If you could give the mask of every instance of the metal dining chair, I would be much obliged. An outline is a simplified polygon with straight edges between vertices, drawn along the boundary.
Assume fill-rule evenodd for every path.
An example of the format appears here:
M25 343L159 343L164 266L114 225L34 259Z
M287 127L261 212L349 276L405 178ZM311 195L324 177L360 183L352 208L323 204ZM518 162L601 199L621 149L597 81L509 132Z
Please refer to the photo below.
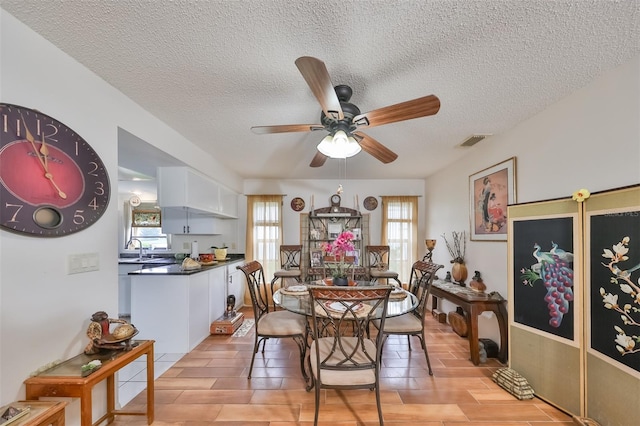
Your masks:
M379 318L380 325L384 327L388 301L391 290L391 286L359 287L313 286L309 288L313 328L312 335L313 339L309 351L312 378L315 389L315 407L314 426L318 423L321 389L368 389L375 390L377 407L380 425L384 425L381 405L379 379L381 352L383 337L381 332L372 340L368 334L368 323L374 318Z
M445 266L429 262L417 261L412 266L409 284L409 291L417 297L418 301L417 307L413 311L395 317L389 318L384 322L377 319L371 322L386 338L391 335L406 335L408 340L409 350L411 350L410 336L415 336L419 338L426 358L429 375L433 375L425 339L424 330L425 313L427 310L428 297L430 293L432 283L435 277L436 271Z
M304 366L304 362L306 351L306 343L308 335L308 324L305 316L287 311L269 311L267 288L262 265L257 261L252 261L236 267L244 273L252 301L255 323L255 336L254 349L248 376L250 380L256 354L262 341L262 353L268 338L292 338L299 347L301 358L300 364L303 377L307 378Z
M279 250L280 262L280 269L274 272L273 278L271 281L271 296L275 291L275 285L278 280L280 280L280 287L286 287L286 280L293 279L298 283L302 281L301 261L302 245L281 245Z
M399 275L397 272L389 270L389 265L390 245L368 245L365 247L367 255L369 276L370 276L371 283L375 283L378 279L384 279L387 283L389 279L395 280L400 287L403 287L398 277Z

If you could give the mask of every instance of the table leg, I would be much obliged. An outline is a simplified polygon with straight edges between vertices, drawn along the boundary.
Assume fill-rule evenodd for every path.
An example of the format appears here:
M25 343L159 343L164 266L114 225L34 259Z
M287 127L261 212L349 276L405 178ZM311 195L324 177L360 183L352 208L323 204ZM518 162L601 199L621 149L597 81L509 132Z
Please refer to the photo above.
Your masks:
M93 422L92 421L92 386L82 386L82 395L80 399L81 416L81 426L92 426Z
M497 316L500 334L500 342L499 359L503 364L507 364L508 344L508 338L507 315L507 310L504 303L500 303L497 308L495 312Z
M152 345L146 355L147 357L147 420L149 425L153 424L154 418L154 403L155 405L154 396L154 353Z
M479 312L471 304L468 316L469 320L468 324L469 324L468 336L470 351L471 360L474 365L479 365L480 361L479 351L478 320L478 316Z
M106 383L107 381L107 415L106 419L108 424L113 422L114 418L115 404L115 381L114 374L112 374L107 377Z

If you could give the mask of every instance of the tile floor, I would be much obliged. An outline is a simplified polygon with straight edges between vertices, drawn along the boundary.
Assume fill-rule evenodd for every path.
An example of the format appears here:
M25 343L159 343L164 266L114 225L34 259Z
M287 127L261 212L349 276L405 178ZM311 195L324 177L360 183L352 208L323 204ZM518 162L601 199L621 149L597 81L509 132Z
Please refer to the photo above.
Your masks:
M155 425L198 426L208 425L241 426L312 426L314 414L314 392L306 392L299 368L297 346L289 339L269 339L265 352L257 354L252 379L248 380L247 375L253 348L254 334L250 331L245 337L210 336L193 351L183 356L176 354L157 355L156 363L155 400ZM436 426L575 426L570 416L537 398L520 401L496 385L491 379L492 373L503 365L491 358L484 364L475 367L469 360L468 342L454 333L449 326L430 318L426 321L428 345L434 376L428 376L424 355L417 340L412 340L413 351L409 350L406 338L392 337L385 344L381 374L381 394L385 424L389 426L411 425ZM322 390L319 425L366 426L378 424L374 393L366 390L337 391ZM126 405L126 409L143 410L146 403L144 369L144 362L128 372L129 378L121 377L121 401L138 392ZM119 416L112 425L129 426L147 424L141 417ZM252 317L252 311L244 309L245 316Z
M118 373L118 402L122 408L142 391L146 389L146 357L140 357L140 358L124 367ZM174 364L182 358L185 354L181 353L167 353L165 354L154 354L154 378L157 379L170 369Z

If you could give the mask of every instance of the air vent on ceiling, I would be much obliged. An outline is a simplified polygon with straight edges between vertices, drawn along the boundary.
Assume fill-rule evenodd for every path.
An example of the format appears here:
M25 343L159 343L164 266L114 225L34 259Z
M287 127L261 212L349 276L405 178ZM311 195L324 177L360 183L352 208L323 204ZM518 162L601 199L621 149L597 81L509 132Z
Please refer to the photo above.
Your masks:
M468 138L459 145L462 147L470 147L476 144L482 140L489 136L491 136L491 134L474 134Z

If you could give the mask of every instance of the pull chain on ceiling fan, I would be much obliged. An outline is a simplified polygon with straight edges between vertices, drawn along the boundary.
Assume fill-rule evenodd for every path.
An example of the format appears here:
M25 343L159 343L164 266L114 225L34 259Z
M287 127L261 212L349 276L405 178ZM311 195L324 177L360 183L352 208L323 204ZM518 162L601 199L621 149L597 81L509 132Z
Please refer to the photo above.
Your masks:
M347 85L333 86L324 62L316 58L305 56L298 59L294 62L322 107L322 112L320 118L321 124L304 124L255 126L250 129L257 134L265 134L324 130L330 133L317 146L318 150L310 163L311 167L323 166L327 158L347 158L355 155L363 150L385 164L394 161L398 155L373 138L360 131L359 128L368 128L436 114L440 108L440 101L434 94L381 108L362 114L357 106L349 102L353 90Z

